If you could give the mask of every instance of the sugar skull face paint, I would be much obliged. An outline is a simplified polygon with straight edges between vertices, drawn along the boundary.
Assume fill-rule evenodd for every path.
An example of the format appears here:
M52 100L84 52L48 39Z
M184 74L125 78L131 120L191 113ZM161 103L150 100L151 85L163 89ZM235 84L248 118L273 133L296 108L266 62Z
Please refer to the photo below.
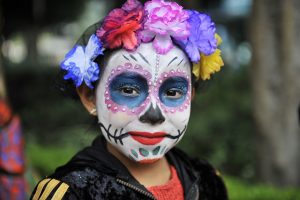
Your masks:
M176 47L165 55L156 54L151 43L141 44L135 52L129 52L122 49L113 53L109 59L96 89L96 103L100 128L107 141L128 157L139 162L150 162L159 159L179 141L185 133L189 119L190 113L191 91L191 73L189 61L183 51Z

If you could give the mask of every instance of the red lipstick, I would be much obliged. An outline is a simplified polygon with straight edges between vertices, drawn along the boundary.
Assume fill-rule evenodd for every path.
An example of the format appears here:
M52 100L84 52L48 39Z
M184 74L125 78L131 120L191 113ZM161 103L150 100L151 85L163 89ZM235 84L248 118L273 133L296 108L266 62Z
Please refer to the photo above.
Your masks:
M129 136L130 134L132 138L138 142L145 145L153 145L157 144L163 140L166 135L166 133L164 132L157 132L153 133L147 132L128 132Z

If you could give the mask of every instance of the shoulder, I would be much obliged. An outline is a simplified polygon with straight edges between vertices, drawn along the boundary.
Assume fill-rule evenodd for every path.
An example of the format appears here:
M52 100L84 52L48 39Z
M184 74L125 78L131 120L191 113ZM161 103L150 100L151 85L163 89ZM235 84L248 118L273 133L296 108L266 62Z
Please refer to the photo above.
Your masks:
M38 183L31 197L32 200L49 199L60 200L95 199L100 200L105 199L109 199L111 196L110 191L118 191L118 193L114 194L113 197L120 195L124 195L125 191L125 188L116 183L115 177L100 172L92 168L88 167L73 169L67 172L65 171L57 171L52 175L48 178L44 179Z
M50 178L45 178L38 183L33 192L30 199L33 200L38 200L43 199L48 200L53 199L57 200L66 199L77 199L75 195L71 190L70 186L62 181L56 179Z
M227 194L227 190L223 180L219 171L214 168L210 163L205 160L196 158L190 158L187 154L180 150L176 148L173 152L174 156L175 156L177 161L181 163L187 170L193 172L198 179L199 192L202 196L206 196L208 200L209 199L220 199L224 200L228 199Z
M95 170L89 167L75 170L70 170L69 172L59 171L56 172L48 178L41 180L37 185L30 199L36 200L43 199L53 199L57 200L64 199L62 200L71 199L69 200L78 199L89 199L89 191L93 186L97 180L101 180L101 174Z

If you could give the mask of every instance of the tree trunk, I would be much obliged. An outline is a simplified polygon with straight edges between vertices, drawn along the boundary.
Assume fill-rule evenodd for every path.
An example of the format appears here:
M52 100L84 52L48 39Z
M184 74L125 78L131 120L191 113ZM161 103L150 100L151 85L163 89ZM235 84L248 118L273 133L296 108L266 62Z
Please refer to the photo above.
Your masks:
M258 134L258 144L257 148L258 154L258 172L260 176L264 181L273 183L279 185L300 185L300 136L299 115L300 93L300 0L287 0L283 1L265 0L254 0L252 17L251 18L251 37L253 48L253 60L251 70L253 97L253 107L254 117L256 121Z
M2 99L6 98L6 94L5 85L4 73L1 54L0 52L0 99Z
M3 26L2 21L3 23L2 14L2 9L1 4L2 6L2 1L0 0L0 99L6 97L5 83L4 76L4 71L2 61L2 53L1 49L2 43L2 28Z

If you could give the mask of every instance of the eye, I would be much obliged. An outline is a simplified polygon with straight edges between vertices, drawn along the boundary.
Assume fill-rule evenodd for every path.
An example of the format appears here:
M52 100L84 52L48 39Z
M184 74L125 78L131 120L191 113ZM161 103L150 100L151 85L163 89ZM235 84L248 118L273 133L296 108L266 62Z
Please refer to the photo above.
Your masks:
M165 97L169 98L170 99L178 99L182 97L183 95L183 91L179 89L175 88L172 88L168 90L165 92Z
M169 107L175 107L179 106L184 103L185 100L188 92L188 86L189 80L186 79L186 78L179 76L175 76L167 79L162 83L159 89L159 98L161 102L165 105Z
M147 79L141 75L137 73L129 71L126 71L114 77L110 82L108 79L110 97L113 102L119 105L125 106L129 108L134 108L140 106L146 99L148 95L149 87L148 89Z
M135 97L139 95L140 93L138 89L134 87L130 86L124 86L119 88L120 93L124 96L131 97Z

